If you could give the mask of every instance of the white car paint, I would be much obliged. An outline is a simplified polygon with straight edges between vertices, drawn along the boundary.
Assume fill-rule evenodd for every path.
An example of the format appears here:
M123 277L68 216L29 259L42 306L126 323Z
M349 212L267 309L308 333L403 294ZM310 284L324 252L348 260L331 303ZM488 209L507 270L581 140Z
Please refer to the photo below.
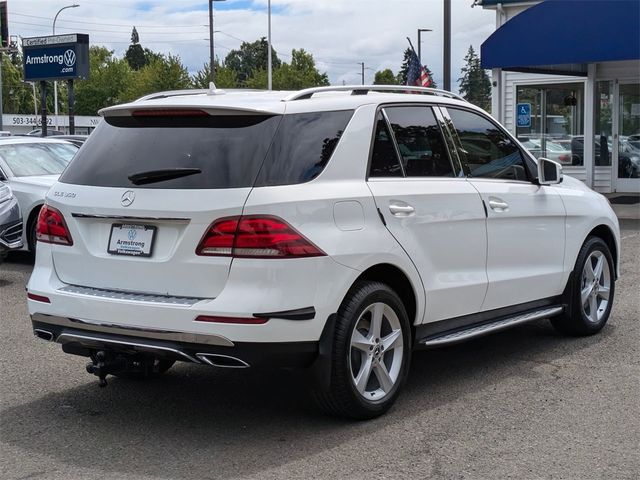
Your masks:
M298 185L218 190L172 190L133 188L136 203L124 209L120 201L127 188L94 187L56 183L45 200L64 215L74 242L72 246L39 244L36 264L28 285L28 292L50 298L50 303L28 300L30 315L41 314L82 319L90 323L208 335L230 341L263 343L318 341L329 316L335 313L360 273L380 264L393 265L407 276L416 298L414 326L435 321L561 294L582 243L594 227L606 226L619 244L619 229L615 215L604 198L568 176L560 185L540 187L529 182L468 180L464 178L378 179L367 181L367 168L376 111L383 104L414 103L464 107L484 114L481 110L457 99L388 93L363 95L325 94L306 100L283 102L286 92L184 95L136 102L102 111L104 115L124 116L143 108L199 108L213 114L254 111L282 114L350 109L356 110L324 171L315 179ZM193 251L210 223L218 218L241 214L278 215L328 255L301 259L256 259L196 256ZM159 228L156 254L150 258L114 257L106 251L111 218L79 218L79 214L105 216L168 217L173 220L148 220ZM313 305L317 313L311 321L295 322L275 318L262 326L195 322L197 315L243 317L256 312L284 311ZM203 300L186 307L60 291L69 284L118 291L199 297ZM395 216L388 210L393 201L404 202L414 207L416 216ZM495 196L509 204L503 213L491 210L485 218L482 199L488 205ZM345 202L363 207L337 214Z
M39 210L44 203L45 196L48 191L57 181L60 175L51 175L15 176L8 164L4 161L0 153L0 172L5 178L4 182L11 187L18 201L23 217L24 226L23 231L23 243L22 250L29 250L29 244L28 240L30 221L36 218ZM46 138L30 137L5 137L0 140L0 145L42 143L71 145L74 149L76 147L65 141Z

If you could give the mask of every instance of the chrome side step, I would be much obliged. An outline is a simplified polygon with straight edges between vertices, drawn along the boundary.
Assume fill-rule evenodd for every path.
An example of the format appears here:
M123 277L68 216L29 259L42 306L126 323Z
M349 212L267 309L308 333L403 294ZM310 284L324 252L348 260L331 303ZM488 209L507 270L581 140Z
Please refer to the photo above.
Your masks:
M434 347L448 345L457 343L513 327L522 324L536 320L551 317L561 313L563 309L562 305L561 306L547 307L542 309L498 320L497 321L469 327L465 329L459 330L449 333L446 332L422 339L418 343L424 347Z

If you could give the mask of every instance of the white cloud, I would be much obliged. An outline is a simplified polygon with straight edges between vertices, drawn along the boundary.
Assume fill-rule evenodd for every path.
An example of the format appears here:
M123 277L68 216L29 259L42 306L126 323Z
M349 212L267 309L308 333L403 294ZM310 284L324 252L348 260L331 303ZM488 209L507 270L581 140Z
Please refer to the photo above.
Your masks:
M433 32L423 33L422 58L432 71L438 84L442 86L442 0L340 0L328 1L306 0L272 0L272 37L274 47L286 62L292 48L303 48L313 54L322 70L327 72L332 83L360 83L360 62L365 61L365 82L372 82L374 71L388 67L397 73L409 35L417 49L417 28L431 28ZM81 7L62 11L57 22L57 33L81 32L90 34L90 43L104 45L122 54L129 44L131 28L135 25L139 31L141 44L154 50L179 55L191 72L195 71L208 61L208 23L207 0L151 0L145 1L111 0L75 0ZM216 52L223 59L230 49L239 47L240 40L252 41L267 34L266 0L230 0L215 3ZM473 45L476 50L494 29L494 12L471 7L471 0L452 0L452 78L455 86L468 46ZM8 0L10 35L35 36L50 34L53 17L58 9L74 2L43 0Z

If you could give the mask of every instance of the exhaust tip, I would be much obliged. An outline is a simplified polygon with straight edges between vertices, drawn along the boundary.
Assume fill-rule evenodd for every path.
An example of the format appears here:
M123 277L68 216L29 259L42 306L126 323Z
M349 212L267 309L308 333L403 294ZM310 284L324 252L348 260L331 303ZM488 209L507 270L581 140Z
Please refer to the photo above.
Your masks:
M202 353L198 353L196 356L203 361L208 364L212 366L223 368L249 368L250 366L248 363L238 358L230 356L218 354Z
M54 336L53 333L45 330L39 329L34 329L33 331L35 336L46 341L53 341Z

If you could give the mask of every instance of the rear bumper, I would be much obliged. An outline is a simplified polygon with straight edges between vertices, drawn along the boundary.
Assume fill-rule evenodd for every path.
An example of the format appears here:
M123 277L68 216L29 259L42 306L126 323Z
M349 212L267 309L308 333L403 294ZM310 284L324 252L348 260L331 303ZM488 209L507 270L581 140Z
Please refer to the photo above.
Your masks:
M107 350L121 353L145 355L229 368L263 367L288 368L309 367L318 356L318 342L282 342L278 343L232 342L222 336L198 334L183 332L125 327L113 325L90 323L86 321L64 317L36 313L31 316L34 334L41 339L60 343L66 353L87 356L94 350Z

